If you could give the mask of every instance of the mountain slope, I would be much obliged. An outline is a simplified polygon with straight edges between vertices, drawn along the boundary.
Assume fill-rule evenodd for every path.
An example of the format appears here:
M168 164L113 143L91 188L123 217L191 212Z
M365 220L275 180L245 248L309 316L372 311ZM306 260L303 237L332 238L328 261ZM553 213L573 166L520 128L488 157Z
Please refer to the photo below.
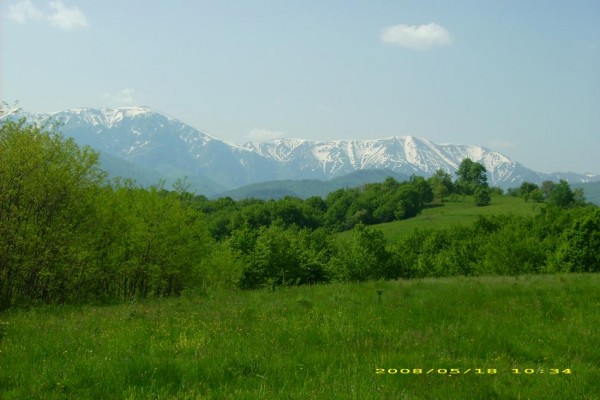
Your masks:
M189 177L191 181L204 179L205 185L213 186L210 191L239 186L255 180L254 176L272 170L269 160L234 145L229 144L166 115L154 111L146 107L128 107L116 109L106 109L83 108L36 116L62 123L61 131L67 136L73 137L78 143L84 144L132 163L137 166L152 169L167 177Z
M280 163L291 179L298 175L325 179L346 174L356 170L371 169L385 169L408 175L413 174L429 176L439 169L454 174L463 159L469 158L484 165L488 172L488 182L492 185L504 187L512 187L520 185L523 181L540 182L544 180L553 180L566 179L570 181L581 182L598 179L598 176L569 173L546 174L533 171L497 152L478 146L447 144L436 144L428 140L409 136L399 136L384 139L357 141L339 141L321 142L291 139L280 139L259 143L247 143L243 147Z
M357 171L369 169L385 169L404 175L414 174L428 176L441 169L453 174L463 159L467 157L486 166L489 184L506 188L518 186L524 181L539 183L545 180L567 179L571 182L586 182L600 180L600 176L569 173L544 174L531 170L499 153L477 146L446 144L436 144L428 140L409 136L400 136L374 140L329 141L323 142L294 139L282 139L239 146L218 139L171 117L146 107L127 107L118 109L98 108L81 108L48 114L28 115L30 119L62 122L61 131L67 136L73 137L78 143L91 146L105 154L122 159L138 167L171 179L187 177L189 182L199 182L197 192L209 195L225 190L265 181L310 179L327 180Z

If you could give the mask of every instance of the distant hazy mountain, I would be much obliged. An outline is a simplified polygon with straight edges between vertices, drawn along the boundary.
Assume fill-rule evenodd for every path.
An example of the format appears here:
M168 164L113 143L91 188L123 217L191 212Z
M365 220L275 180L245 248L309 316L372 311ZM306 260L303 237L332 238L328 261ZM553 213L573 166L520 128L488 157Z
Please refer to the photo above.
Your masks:
M240 146L222 141L173 118L145 107L128 107L116 109L81 108L48 114L25 115L29 118L62 121L61 131L81 144L89 145L105 154L122 159L138 168L171 179L187 176L197 192L209 195L225 190L265 181L309 179L327 180L361 170L385 169L404 175L414 174L428 176L440 168L453 174L462 160L467 157L486 166L489 184L504 187L514 187L525 181L538 183L544 180L566 179L572 182L584 182L600 180L598 175L567 173L546 174L533 171L499 153L477 146L433 143L428 140L409 136L359 141L334 141L322 142L292 139L282 139Z
M126 160L109 154L105 152L100 152L100 167L109 174L109 178L119 177L131 179L139 186L148 187L162 183L166 189L170 190L177 180L185 178L185 183L189 188L188 190L211 196L224 190L224 187L217 184L202 176L194 176L178 175L176 170L172 170L167 175L151 168L137 166Z
M600 182L590 182L586 183L574 183L572 188L580 188L584 190L584 194L587 201L595 204L600 206Z
M230 197L235 200L247 198L267 199L278 199L287 196L306 198L313 196L325 197L330 193L338 189L358 187L368 183L382 182L388 177L392 177L399 181L407 180L410 176L397 173L390 170L361 170L326 181L314 179L308 180L304 179L300 180L280 180L256 183L216 194L214 197Z

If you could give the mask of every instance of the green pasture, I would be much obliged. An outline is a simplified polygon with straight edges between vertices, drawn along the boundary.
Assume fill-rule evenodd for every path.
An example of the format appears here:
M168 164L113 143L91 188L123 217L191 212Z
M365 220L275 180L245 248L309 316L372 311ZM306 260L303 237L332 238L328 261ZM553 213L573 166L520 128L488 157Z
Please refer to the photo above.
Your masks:
M137 301L111 306L58 306L10 311L0 316L0 399L436 399L597 399L600 352L600 274L571 274L510 277L452 278L293 287L275 291L231 291L198 293L170 299Z
M374 225L372 227L382 231L388 241L394 241L403 235L411 233L416 229L436 229L445 228L457 225L469 225L476 221L479 216L485 216L502 214L525 215L533 215L539 211L543 204L532 202L526 202L523 198L496 195L492 197L492 201L490 205L482 207L475 206L472 196L463 196L457 197L458 201L446 202L425 209L417 216L409 219ZM351 231L344 231L337 236L341 237L351 237Z

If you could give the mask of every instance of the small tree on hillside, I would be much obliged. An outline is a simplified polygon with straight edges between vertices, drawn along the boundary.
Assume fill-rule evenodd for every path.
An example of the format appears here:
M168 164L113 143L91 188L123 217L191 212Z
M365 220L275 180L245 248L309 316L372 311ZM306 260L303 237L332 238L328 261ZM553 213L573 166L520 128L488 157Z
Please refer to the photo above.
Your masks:
M428 182L433 192L435 199L439 199L442 203L445 197L453 193L454 189L452 178L450 174L440 169L438 169L433 176L428 179Z
M491 198L489 188L485 187L477 187L474 192L475 205L478 206L486 206L490 204L491 200Z
M466 158L461 163L456 173L458 178L456 184L457 191L463 194L474 194L475 189L479 187L488 187L486 169L482 164L475 162L468 158Z
M575 196L569 185L567 181L561 179L560 182L554 185L551 190L549 195L548 202L557 206L562 207L567 207L572 206L575 202Z

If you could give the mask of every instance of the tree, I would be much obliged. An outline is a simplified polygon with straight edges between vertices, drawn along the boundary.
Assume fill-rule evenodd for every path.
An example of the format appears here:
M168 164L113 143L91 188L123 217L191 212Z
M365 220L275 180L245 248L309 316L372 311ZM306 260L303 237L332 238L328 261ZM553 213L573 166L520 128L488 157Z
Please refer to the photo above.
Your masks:
M579 218L573 222L572 227L564 232L562 242L557 251L557 256L561 271L578 272L600 272L600 211L597 207L593 207L585 216Z
M584 190L583 188L577 188L573 190L574 200L574 204L579 205L585 205L586 201Z
M546 180L548 181L543 181L540 187L540 189L543 195L544 200L547 200L550 196L551 193L553 189L556 184L552 181Z
M458 191L464 194L473 194L477 187L488 187L487 180L486 169L482 164L475 162L468 158L466 158L461 163L456 173L458 178L456 184Z
M490 204L491 200L490 192L488 188L486 187L477 187L474 192L474 198L476 207L477 206L486 206Z
M362 281L381 278L392 279L397 277L391 268L390 258L391 254L386 250L386 241L381 231L368 228L361 224L358 224L353 228L351 240L340 242L337 253L330 261L329 268L332 274L338 279L348 281Z
M542 191L538 188L535 189L528 193L528 199L532 200L535 202L543 202L544 200L544 196Z
M416 189L419 194L420 200L420 207L423 208L425 204L432 202L434 197L432 189L428 183L424 178L420 176L412 175L409 180L409 184L410 184Z
M65 301L81 277L90 255L86 250L95 237L91 234L96 226L96 204L105 175L98 167L98 154L87 147L79 148L72 139L65 139L52 128L28 125L24 119L19 121L2 121L0 125L0 309L20 301Z
M537 190L539 190L539 188L536 184L528 182L523 182L520 187L519 189L519 193L521 197L522 197L527 201L532 198L531 197L531 193Z
M574 205L575 201L575 196L569 185L567 181L562 180L557 184L553 185L548 198L548 203L561 207L568 207Z
M241 253L241 258L243 262L243 269L239 283L242 288L258 288L266 285L279 286L314 283L325 280L325 275L323 269L323 255L326 251L327 243L322 231L315 231L292 229L285 229L280 225L272 225L268 227L261 227L256 233L244 232L242 234L236 233L230 242L232 249Z
M434 194L434 198L436 198L443 202L444 198L453 192L454 186L452 182L452 178L450 174L440 169L438 169L433 176L429 178L428 182Z

